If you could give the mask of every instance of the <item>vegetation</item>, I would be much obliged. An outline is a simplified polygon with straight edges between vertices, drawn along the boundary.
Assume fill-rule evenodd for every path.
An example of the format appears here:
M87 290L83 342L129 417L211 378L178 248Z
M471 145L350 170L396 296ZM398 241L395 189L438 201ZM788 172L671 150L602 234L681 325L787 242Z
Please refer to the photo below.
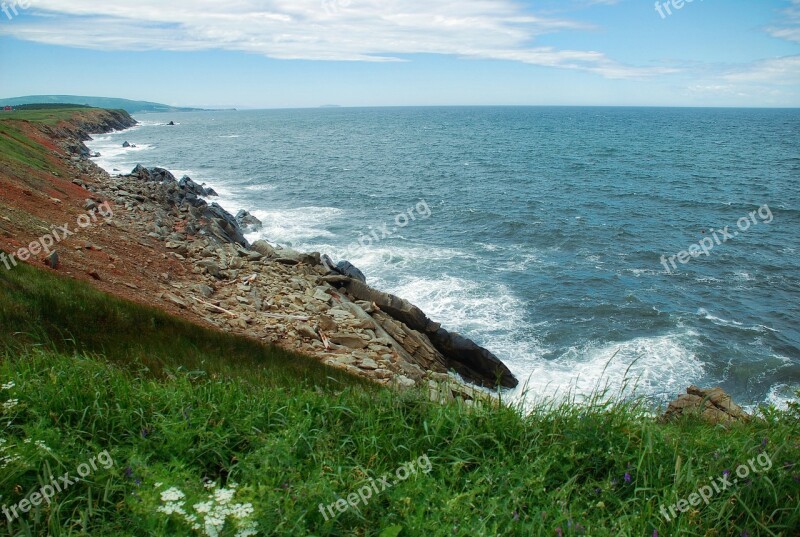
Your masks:
M248 535L244 521L235 529L236 516L258 524L259 535L373 535L377 536L578 535L796 535L800 524L800 411L764 410L763 419L725 429L690 421L664 425L655 422L640 402L541 405L526 415L509 407L475 409L459 403L443 406L429 402L424 392L396 393L377 389L309 360L247 339L213 332L153 310L103 295L84 284L22 265L11 271L0 270L0 487L0 507L18 506L57 476L76 473L91 461L114 461L110 465L95 464L89 475L31 510L12 521L1 515L0 535L213 535L215 526L204 526L225 501L228 522L220 535ZM751 476L668 522L659 511L760 455L772 461L769 469L756 462ZM324 508L386 475L399 482L340 514ZM430 462L429 473L421 471L396 479L398 469L425 456ZM176 508L198 518L200 530L193 530Z

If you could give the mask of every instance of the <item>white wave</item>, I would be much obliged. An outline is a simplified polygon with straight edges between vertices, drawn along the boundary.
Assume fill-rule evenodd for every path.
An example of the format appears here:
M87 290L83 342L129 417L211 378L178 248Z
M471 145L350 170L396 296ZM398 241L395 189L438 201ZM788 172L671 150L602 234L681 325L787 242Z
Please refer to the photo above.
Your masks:
M781 384L777 384L770 389L766 398L766 403L784 410L788 408L788 403L792 402L796 403L800 403L800 400L797 395L798 391L800 391L800 384L796 384L792 385L783 383Z
M699 308L697 314L697 315L711 322L716 325L750 331L761 332L769 331L774 332L778 332L778 330L762 325L745 326L744 324L738 321L726 319L712 315L706 310L703 308Z
M263 223L263 228L252 235L254 240L263 239L279 244L303 250L305 245L310 244L313 239L329 238L335 236L328 230L327 225L340 218L343 213L341 209L330 207L317 207L312 206L287 209L264 210L254 209L249 211Z
M690 384L700 382L705 373L704 366L691 348L690 337L685 333L653 337L643 337L624 342L593 347L572 348L555 360L532 359L524 375L519 375L521 384L511 397L517 400L525 396L527 403L539 400L559 400L569 396L583 396L604 390L607 397L649 396L661 399L681 392Z

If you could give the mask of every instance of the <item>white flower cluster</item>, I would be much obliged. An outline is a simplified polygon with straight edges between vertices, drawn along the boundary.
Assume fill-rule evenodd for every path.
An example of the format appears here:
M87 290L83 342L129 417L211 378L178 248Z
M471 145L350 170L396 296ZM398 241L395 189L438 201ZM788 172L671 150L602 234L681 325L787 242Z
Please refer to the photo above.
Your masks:
M237 531L235 537L249 537L258 535L257 522L251 519L254 509L251 503L232 503L237 491L238 484L230 483L228 487L216 489L215 483L205 483L205 489L214 491L208 497L208 501L195 504L192 508L196 514L190 514L185 511L185 494L177 488L173 487L161 493L162 506L157 510L169 516L175 514L180 515L185 522L189 524L194 531L199 532L208 537L218 537L225 526L226 522L230 517ZM162 484L157 483L157 488Z
M10 455L4 454L9 447L5 445L8 441L4 438L0 438L0 469L4 469L10 464L21 459L18 455Z
M16 407L19 403L19 399L10 399L1 404L3 411L7 412L11 410ZM15 386L15 381L8 381L10 382L0 385L0 391L8 391L12 390Z

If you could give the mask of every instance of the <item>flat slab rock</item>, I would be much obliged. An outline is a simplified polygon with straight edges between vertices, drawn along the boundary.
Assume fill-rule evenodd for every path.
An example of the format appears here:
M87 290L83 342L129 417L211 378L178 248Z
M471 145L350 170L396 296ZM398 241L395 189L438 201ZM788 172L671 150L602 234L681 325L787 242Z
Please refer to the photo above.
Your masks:
M666 421L674 420L687 415L697 416L704 421L710 424L728 424L738 422L748 422L752 417L732 400L731 396L719 387L708 389L704 389L693 386L689 386L686 394L682 394L674 401L670 403L662 419Z

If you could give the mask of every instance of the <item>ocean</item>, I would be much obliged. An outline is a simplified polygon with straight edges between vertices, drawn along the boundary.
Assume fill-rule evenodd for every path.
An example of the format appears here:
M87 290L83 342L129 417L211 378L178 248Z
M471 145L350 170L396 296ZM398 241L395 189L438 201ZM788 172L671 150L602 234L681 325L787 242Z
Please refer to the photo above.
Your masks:
M638 395L663 403L691 385L721 386L742 404L785 403L800 386L800 267L800 110L536 107L441 107L236 111L138 115L140 125L124 132L95 136L89 148L102 154L95 162L111 173L128 173L137 164L163 167L214 188L228 211L248 210L264 222L263 229L247 236L351 261L365 273L371 286L405 297L443 325L477 341L506 362L522 383L508 398L584 397L600 387L623 396ZM137 146L123 149L124 140Z

